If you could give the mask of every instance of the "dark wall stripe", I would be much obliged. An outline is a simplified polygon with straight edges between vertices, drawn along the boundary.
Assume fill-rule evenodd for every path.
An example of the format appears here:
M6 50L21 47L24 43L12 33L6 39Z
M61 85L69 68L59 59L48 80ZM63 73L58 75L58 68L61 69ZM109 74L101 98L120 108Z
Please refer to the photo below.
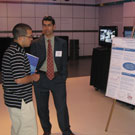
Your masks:
M0 1L0 3L4 3L13 4L34 4L38 5L36 4L43 5L57 5L70 6L95 6L95 4L80 4L72 3L68 3L64 2L66 3L62 3L48 2L34 2L20 1Z
M121 1L113 2L102 3L95 5L99 7L105 6L118 5L123 4L128 2L132 2L135 1L135 0L125 0Z
M82 4L70 3L66 3L66 0L65 3L61 3L49 2L34 2L20 1L0 1L0 3L16 4L32 4L47 5L56 5L71 6L96 6L97 7L104 6L117 5L122 4L127 2L131 2L135 1L135 0L122 0L124 1L110 2L105 3L93 4Z
M64 32L62 33L67 32L98 32L98 30L56 30L53 32ZM42 33L42 30L33 30L34 33ZM0 33L12 33L12 31L0 31Z

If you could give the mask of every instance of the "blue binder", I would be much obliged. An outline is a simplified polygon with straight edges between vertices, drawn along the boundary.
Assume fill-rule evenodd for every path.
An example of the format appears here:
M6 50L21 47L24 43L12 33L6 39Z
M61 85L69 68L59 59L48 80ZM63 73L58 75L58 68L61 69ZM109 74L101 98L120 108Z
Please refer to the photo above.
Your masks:
M27 56L30 63L31 74L35 73L36 68L38 63L39 58L35 56L28 53L26 53Z

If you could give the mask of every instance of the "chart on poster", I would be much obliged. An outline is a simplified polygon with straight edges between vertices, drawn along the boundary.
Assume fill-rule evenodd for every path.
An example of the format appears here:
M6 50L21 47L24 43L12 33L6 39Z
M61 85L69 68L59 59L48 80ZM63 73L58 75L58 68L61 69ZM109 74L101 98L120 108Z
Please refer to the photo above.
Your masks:
M107 85L106 96L128 103L135 105L135 39L131 38L115 37L113 40L111 54L110 68L109 70L108 83Z

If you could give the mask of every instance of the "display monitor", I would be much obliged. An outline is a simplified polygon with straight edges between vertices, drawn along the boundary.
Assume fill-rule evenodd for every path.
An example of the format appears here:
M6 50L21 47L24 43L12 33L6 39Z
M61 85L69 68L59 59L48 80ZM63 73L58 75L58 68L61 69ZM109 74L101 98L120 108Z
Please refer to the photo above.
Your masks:
M99 29L99 45L104 46L111 46L112 45L112 41L113 37L116 37L118 32L118 30L117 26L100 26Z
M128 26L124 27L124 29L123 36L126 37L131 37L133 28L132 26ZM133 37L135 38L135 31Z

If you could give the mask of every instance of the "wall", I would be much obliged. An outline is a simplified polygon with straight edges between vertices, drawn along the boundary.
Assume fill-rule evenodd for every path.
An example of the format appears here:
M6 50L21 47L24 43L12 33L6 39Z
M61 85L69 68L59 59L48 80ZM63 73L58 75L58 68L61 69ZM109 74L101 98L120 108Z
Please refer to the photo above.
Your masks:
M79 50L80 56L85 56L92 55L92 52L93 48L98 46L98 31L97 33L98 27L98 7L94 6L96 4L94 0L72 0L68 1L62 0L55 0L57 1L49 0L11 0L3 2L0 1L0 37L10 36L11 37L12 36L11 31L14 25L21 22L26 23L30 25L34 31L40 31L39 33L35 32L34 35L38 37L41 33L42 28L41 21L44 15L50 15L54 17L56 21L56 28L57 32L55 32L55 35L64 35L69 36L70 39L79 39L80 44L80 48Z
M0 1L0 37L3 37L12 36L11 31L13 27L16 23L20 23L20 22L29 24L33 29L35 31L34 35L38 37L41 33L42 27L41 23L42 17L46 15L50 15L54 17L56 21L56 30L55 35L62 35L69 36L69 39L79 39L80 45L80 47L79 52L80 56L87 56L92 55L92 52L93 48L98 46L98 30L99 26L104 25L114 25L118 26L118 36L123 36L123 27L126 26L131 26L135 25L135 2L130 2L130 0L126 1L127 0L71 0L67 1L63 0L55 0L57 1L49 0L3 0L5 1ZM122 3L119 2L124 2Z
M96 3L104 3L104 5L100 6L99 9L99 26L102 25L107 25L109 26L114 25L118 26L118 36L123 36L124 25L125 26L134 26L135 24L135 2L131 2L135 0L96 0Z
M102 0L102 2L108 2L108 5L104 6L101 6L99 9L99 26L105 25L110 26L118 26L118 36L123 36L123 4L114 4L114 3L109 5L110 2L111 4L112 0L111 1L107 0ZM113 0L113 2L117 2L120 0Z
M135 24L135 2L128 2L130 3L125 3L123 9L123 26L134 26Z
M100 7L99 12L99 24L100 26L104 25L111 26L118 26L118 36L124 36L122 35L123 31L123 5L111 5L113 6L109 5L111 6Z

